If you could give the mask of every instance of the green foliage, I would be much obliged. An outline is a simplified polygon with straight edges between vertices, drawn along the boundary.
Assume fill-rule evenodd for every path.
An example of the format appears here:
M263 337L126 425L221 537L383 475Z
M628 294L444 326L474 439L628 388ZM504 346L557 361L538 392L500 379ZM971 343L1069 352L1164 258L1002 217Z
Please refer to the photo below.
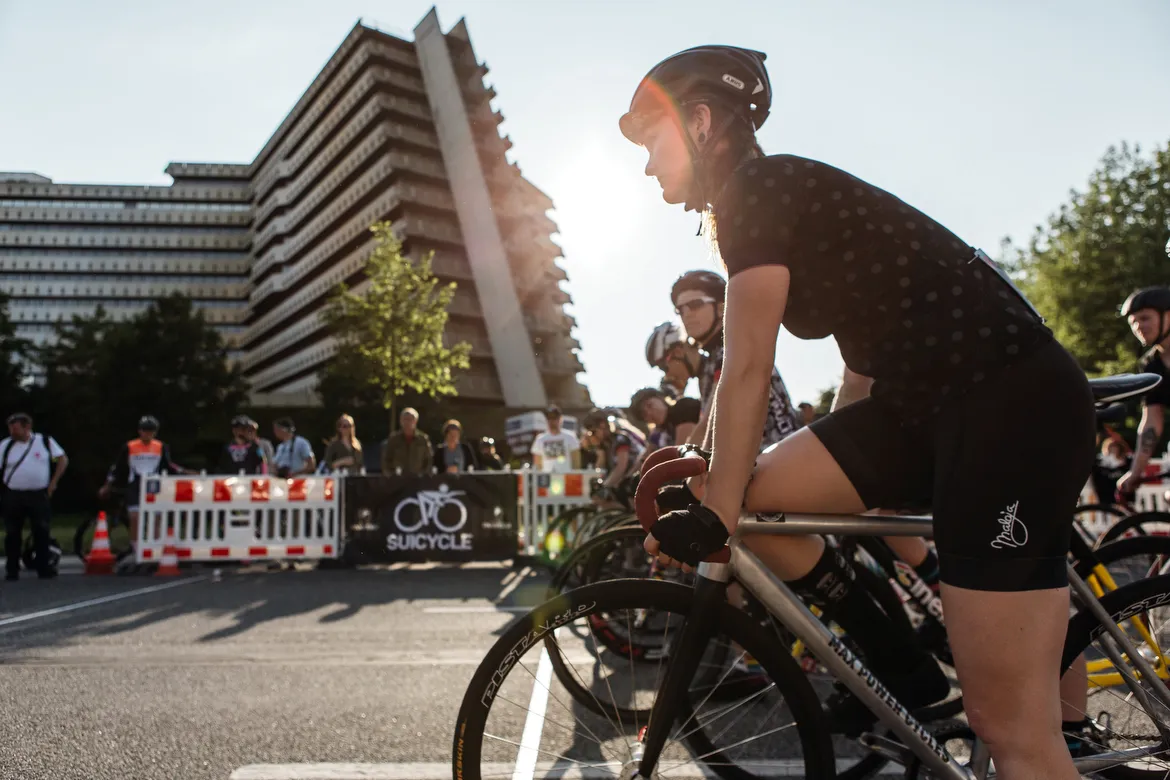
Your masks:
M387 221L372 226L377 245L364 270L368 279L353 291L341 284L325 308L324 317L339 345L339 352L322 373L318 391L326 405L335 408L379 405L388 410L393 430L395 405L407 392L432 397L456 394L453 371L469 368L470 344L461 343L446 347L443 336L456 283L441 285L431 272L431 254L416 263L402 254L402 246Z
M823 390L820 393L818 401L815 405L815 411L818 416L826 415L830 413L837 391L837 387L833 386Z
M1027 248L1020 249L1005 240L1003 262L1018 278L1023 290L1046 318L1057 337L1091 375L1133 370L1141 347L1119 314L1119 307L1129 293L1141 287L1170 283L1170 263L1164 251L1170 227L1170 142L1146 157L1136 145L1109 149L1083 192L1072 191L1069 202L1037 229Z
M160 438L169 444L177 462L194 469L213 463L216 449L228 438L227 423L245 399L248 388L238 369L227 365L227 347L187 297L176 294L159 301L134 319L115 323L100 306L92 318L76 317L57 326L57 341L36 351L36 359L46 372L45 385L34 393L36 429L56 436L69 455L71 464L63 487L69 494L66 503L83 507L103 479L121 444L134 436L139 417L149 413L161 420Z
M9 297L0 292L0 408L6 415L24 407L29 400L24 386L26 377L24 367L30 345L15 335L15 327L11 321L8 309Z

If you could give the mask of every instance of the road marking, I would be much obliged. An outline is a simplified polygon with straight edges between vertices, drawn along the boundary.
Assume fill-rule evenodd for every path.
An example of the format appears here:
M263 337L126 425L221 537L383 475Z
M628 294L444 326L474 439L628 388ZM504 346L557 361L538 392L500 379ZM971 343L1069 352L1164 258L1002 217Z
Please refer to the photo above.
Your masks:
M531 612L535 607L515 606L470 605L466 606L441 606L423 607L422 612L429 614L482 614L502 612L514 613L518 614Z
M0 628L41 618L69 612L84 608L117 601L140 595L166 590L204 580L204 575L154 585L130 591L105 596L65 605L24 615L0 619Z
M293 764L258 764L241 767L231 774L229 780L451 780L453 765L449 762L420 763L315 763ZM615 764L586 769L543 762L535 768L543 776L550 776L560 780L612 780L622 767ZM803 761L796 759L778 759L773 761L739 761L739 766L760 777L803 778ZM700 765L690 764L670 769L669 778L679 778L711 780L717 777L713 771ZM479 766L481 776L507 776L512 770L511 765L500 763L484 763ZM901 774L903 770L891 764L879 771L877 775L890 775ZM839 772L856 763L856 759L837 759Z
M533 780L535 772L543 730L553 668L546 644L542 644L537 669L514 771L511 780ZM562 632L562 628L557 628L554 633L554 638Z
M530 566L526 566L517 573L510 581L505 577L504 585L496 599L497 602L502 602L523 583L532 570Z

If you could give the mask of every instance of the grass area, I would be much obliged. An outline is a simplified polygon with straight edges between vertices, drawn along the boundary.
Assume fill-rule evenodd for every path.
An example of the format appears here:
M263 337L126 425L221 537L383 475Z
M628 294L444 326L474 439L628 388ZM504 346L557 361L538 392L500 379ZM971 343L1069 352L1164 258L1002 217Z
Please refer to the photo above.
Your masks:
M73 547L74 535L77 528L86 519L87 515L77 514L54 514L51 521L50 528L51 536L55 538L61 547L63 555L72 556L74 552ZM119 526L110 530L112 550L124 549L129 543L129 530L124 526ZM92 539L92 528L87 533L84 545L87 549ZM6 534L0 528L0 551L3 551L3 540ZM27 521L25 527L25 538L31 535Z

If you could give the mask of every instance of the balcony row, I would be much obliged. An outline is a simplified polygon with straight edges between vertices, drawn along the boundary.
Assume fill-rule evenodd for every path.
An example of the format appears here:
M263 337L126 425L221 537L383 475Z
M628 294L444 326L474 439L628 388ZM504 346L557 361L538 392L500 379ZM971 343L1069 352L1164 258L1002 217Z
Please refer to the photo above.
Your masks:
M297 154L306 148L312 154L315 137L319 145L320 139L332 132L360 95L360 89L348 95L334 108L320 125L314 126L332 100L354 75L376 58L401 62L401 54L385 44L368 40L361 43L342 69L322 92L311 99L311 108L294 118L292 127L269 152L269 156L256 172L253 188L256 202L262 204L268 192L278 178L289 175L295 167L277 164L295 160ZM386 69L385 79L395 87L416 94L425 102L426 92L422 80L393 69ZM305 138L311 131L314 138Z
M246 228L251 222L251 212L211 211L184 209L181 204L176 204L173 209L141 209L126 207L114 209L101 208L47 207L0 208L0 222L50 223L105 224L177 226L188 225L209 225L230 228Z
M188 185L158 186L62 184L30 184L10 182L0 182L0 198L16 197L20 198L39 197L58 199L82 199L107 198L120 201L131 200L247 203L251 200L248 190L243 187L203 187Z
M88 231L84 228L25 231L0 231L0 247L83 248L134 249L150 248L184 250L213 250L236 251L247 250L250 244L250 238L247 232L234 231L194 233L161 229L157 231L128 233L97 231Z
M14 298L55 297L80 298L84 297L113 298L158 299L177 292L192 298L217 298L235 301L246 302L249 286L248 282L207 284L200 282L185 282L169 281L163 278L131 282L117 281L104 281L99 277L84 281L61 281L53 282L9 281L0 277L0 290Z
M222 259L215 253L208 253L209 257L199 258L168 256L164 251L130 254L104 254L88 255L73 251L61 253L49 252L38 255L0 253L0 273L35 272L60 272L91 273L98 277L105 273L144 273L167 274L192 273L238 275L247 275L252 260L247 255L231 257L225 254Z

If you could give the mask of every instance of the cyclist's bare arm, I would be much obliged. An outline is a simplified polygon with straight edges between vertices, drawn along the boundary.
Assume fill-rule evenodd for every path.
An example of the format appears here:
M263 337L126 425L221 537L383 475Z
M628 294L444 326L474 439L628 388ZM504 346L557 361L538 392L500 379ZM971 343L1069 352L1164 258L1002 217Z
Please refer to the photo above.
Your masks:
M614 458L614 461L603 483L603 487L616 487L627 475L629 471L630 461L630 454L628 449L621 449Z
M1164 430L1164 411L1165 407L1159 404L1146 404L1138 427L1137 446L1132 464L1128 473L1121 478L1118 487L1129 493L1137 488L1147 465L1153 456Z

